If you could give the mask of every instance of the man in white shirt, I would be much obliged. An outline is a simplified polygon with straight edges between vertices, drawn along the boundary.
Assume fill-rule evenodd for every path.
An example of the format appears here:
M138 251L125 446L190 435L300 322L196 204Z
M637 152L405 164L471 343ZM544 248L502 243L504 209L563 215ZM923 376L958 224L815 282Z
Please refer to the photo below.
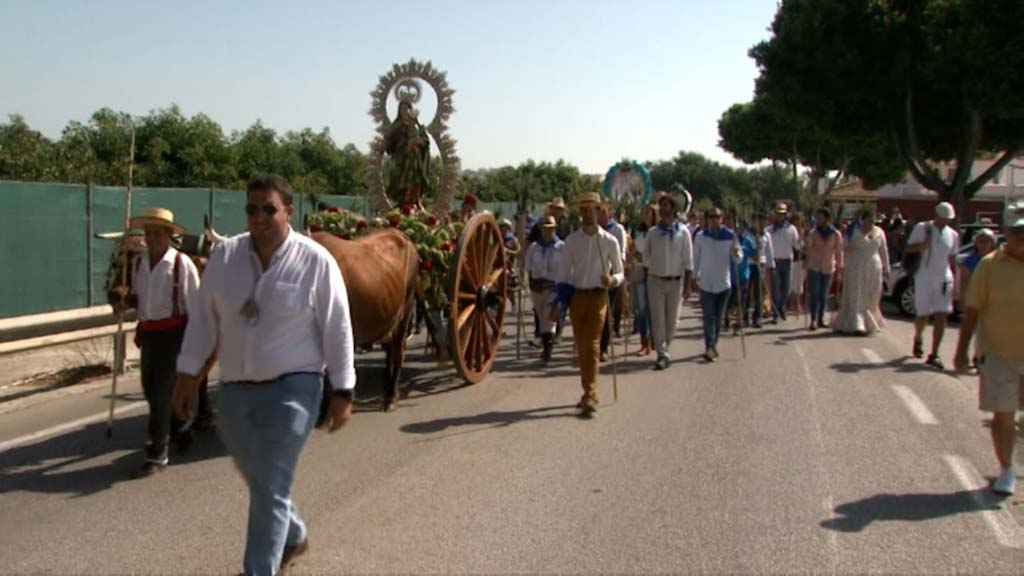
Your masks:
M550 311L556 301L556 282L562 266L562 253L564 244L555 234L557 223L553 216L548 215L539 222L540 230L540 239L529 247L526 256L526 270L529 276L529 286L535 314L539 322L539 331L542 342L542 359L545 363L550 360L555 332L555 323L550 318Z
M913 228L905 250L906 254L920 253L920 263L914 275L915 320L914 325L913 356L918 359L923 356L923 331L930 318L934 319L931 352L925 363L942 370L944 366L939 356L939 349L944 333L947 316L952 313L955 287L956 255L960 247L959 234L948 225L955 217L954 207L945 201L936 205L934 221L920 222Z
M792 268L795 251L801 249L801 243L800 232L790 222L788 218L788 207L784 204L780 204L775 208L774 215L775 221L768 231L771 237L774 259L774 273L772 285L772 291L773 313L772 322L776 323L778 319L786 321L786 307L792 288Z
M729 299L731 287L731 267L741 259L740 247L736 234L730 229L721 225L723 216L720 209L714 208L706 213L707 227L696 235L694 249L694 276L701 293L704 335L706 348L704 359L708 362L712 362L718 357L717 344Z
M139 255L130 265L132 298L129 303L137 309L138 319L135 342L140 346L142 387L149 409L145 462L131 474L132 479L146 478L165 469L169 460L168 448L173 434L183 450L191 440L190 432L184 430L185 424L173 419L171 401L176 378L176 362L188 319L188 311L197 293L199 282L198 272L192 261L170 245L171 236L184 234L184 229L174 222L172 211L153 206L129 221L131 229L144 229L147 253ZM115 311L120 314L127 306L121 301L115 303ZM114 289L120 295L124 289Z
M757 250L755 256L751 261L751 285L754 298L752 324L753 328L761 328L762 313L765 297L764 293L767 282L766 277L773 273L775 265L773 247L770 234L768 230L768 218L766 214L758 213L756 219L754 234Z
M281 176L269 175L252 180L247 189L247 233L228 239L211 253L178 362L179 379L174 398L175 414L187 419L196 376L218 342L221 380L219 426L223 442L249 487L250 505L244 564L245 574L274 574L308 548L306 528L289 498L295 469L303 447L318 417L324 369L329 370L331 386L326 424L332 433L348 422L355 385L352 333L347 292L338 264L323 246L291 230L292 190Z
M600 198L597 193L583 193L577 201L582 227L571 234L564 244L561 272L558 278L558 295L561 306L569 308L580 369L583 395L577 406L583 416L593 415L599 403L597 391L597 377L599 362L599 345L601 330L608 312L608 289L620 285L624 279L623 264L619 245L613 236L598 226L597 220ZM551 321L557 320L559 309L551 309Z
M605 324L602 330L600 345L600 358L603 363L605 361L611 336L619 337L622 311L621 292L621 286L615 286L609 290L609 300L611 304L611 308L605 320ZM614 208L609 200L603 199L598 214L598 223L603 229L614 237L618 244L620 256L624 263L627 259L627 244L625 228L614 218Z
M688 298L690 294L693 265L692 242L688 228L677 220L677 211L681 209L681 201L675 197L665 194L658 199L659 222L649 230L642 254L642 260L647 266L648 274L647 287L653 342L657 355L654 367L658 371L668 368L670 344L675 335L680 297Z

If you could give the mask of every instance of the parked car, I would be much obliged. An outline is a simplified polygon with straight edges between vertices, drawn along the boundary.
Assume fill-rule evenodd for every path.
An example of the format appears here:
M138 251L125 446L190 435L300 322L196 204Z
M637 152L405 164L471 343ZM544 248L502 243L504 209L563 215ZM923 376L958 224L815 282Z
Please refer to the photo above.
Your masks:
M888 280L883 282L883 295L897 306L901 314L910 317L915 316L914 295L914 286L913 277L906 274L899 262L892 264L892 273ZM988 228L996 232L997 246L1002 243L1003 237L997 226L990 223L976 223L963 226L959 229L963 241L963 245L956 255L957 266L964 260L973 248L973 236L982 228ZM954 299L954 315L958 315L960 311L960 304L958 299Z

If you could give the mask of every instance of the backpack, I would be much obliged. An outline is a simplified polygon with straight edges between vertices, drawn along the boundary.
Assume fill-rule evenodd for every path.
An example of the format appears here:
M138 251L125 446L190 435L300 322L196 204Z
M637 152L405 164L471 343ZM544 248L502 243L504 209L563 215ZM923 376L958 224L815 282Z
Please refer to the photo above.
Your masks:
M907 236L907 240L904 244L903 254L901 261L901 266L909 278L915 276L920 267L926 252L930 250L932 233L933 228L932 221L928 221L926 231L926 240L925 238L926 247L921 251L909 254L906 250L906 246L913 234L912 233Z

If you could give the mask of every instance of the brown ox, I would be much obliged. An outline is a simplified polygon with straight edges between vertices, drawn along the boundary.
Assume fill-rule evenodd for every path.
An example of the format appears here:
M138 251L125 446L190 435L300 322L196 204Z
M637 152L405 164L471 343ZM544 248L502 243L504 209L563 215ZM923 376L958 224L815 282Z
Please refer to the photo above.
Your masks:
M317 232L311 235L312 239L326 248L339 264L348 294L354 342L358 348L381 342L386 352L386 393L381 410L392 411L397 407L400 374L404 359L406 338L415 306L420 261L415 245L402 233L395 229L385 229L351 241L343 240L327 233Z

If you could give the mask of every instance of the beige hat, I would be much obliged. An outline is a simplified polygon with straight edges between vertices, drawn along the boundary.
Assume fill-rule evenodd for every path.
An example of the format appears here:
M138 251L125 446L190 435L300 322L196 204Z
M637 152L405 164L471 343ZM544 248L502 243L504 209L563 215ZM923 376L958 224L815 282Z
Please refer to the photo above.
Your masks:
M506 218L500 219L499 226L501 226L512 228L512 224L510 220Z
M555 228L557 225L556 221L554 217L549 214L540 220L539 224L541 228Z
M562 197L557 197L547 204L549 208L559 208L565 210L566 206L565 202Z
M940 218L951 220L955 218L955 210L951 203L946 202L942 202L935 206L935 215Z
M576 205L581 205L590 204L597 205L601 204L601 198L599 194L591 192L587 192L579 195L576 200Z
M173 213L165 208L156 207L152 207L144 210L140 216L132 217L129 222L129 228L134 229L142 229L148 226L156 226L168 228L173 235L181 235L185 233L185 229L181 226L175 223Z
M783 203L781 203L776 205L774 212L778 214L788 214L788 207Z

